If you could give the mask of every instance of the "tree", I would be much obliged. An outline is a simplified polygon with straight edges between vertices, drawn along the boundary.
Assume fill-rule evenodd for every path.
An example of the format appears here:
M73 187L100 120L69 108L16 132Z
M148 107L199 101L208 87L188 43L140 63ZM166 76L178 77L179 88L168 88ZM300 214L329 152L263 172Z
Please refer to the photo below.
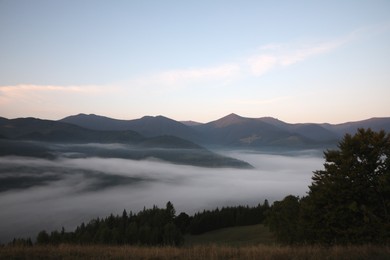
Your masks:
M176 211L173 205L169 200L166 205L166 210L171 220L173 220L175 216L176 212Z
M180 245L184 242L184 238L177 226L172 223L169 223L165 225L163 229L163 244L165 245L176 246Z
M357 133L353 136L347 133L339 145L337 150L329 150L324 153L325 159L324 170L315 171L308 196L302 200L300 225L307 240L312 242L329 243L382 243L390 238L390 220L389 216L390 204L390 136L383 131L375 132L371 130L358 129Z
M49 244L50 242L50 238L48 234L45 230L43 230L39 232L37 236L37 240L36 238L38 244Z
M300 204L299 203L299 198L291 195L289 195L281 201L276 201L273 205L268 213L266 221L271 230L275 233L277 238L280 242L290 244L295 243L299 240L298 237L298 224Z
M189 215L183 212L176 217L174 221L175 225L179 228L182 234L184 234L186 233L191 221Z

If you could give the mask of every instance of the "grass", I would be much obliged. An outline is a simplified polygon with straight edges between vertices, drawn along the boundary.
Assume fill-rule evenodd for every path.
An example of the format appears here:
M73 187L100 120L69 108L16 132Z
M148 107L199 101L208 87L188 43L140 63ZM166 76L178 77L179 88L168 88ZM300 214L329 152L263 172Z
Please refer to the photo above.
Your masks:
M271 245L262 245L235 247L211 245L197 246L189 246L180 248L168 247L148 247L126 246L87 246L65 245L57 246L12 247L4 247L0 248L0 259L152 259L156 260L175 259L199 260L204 259L273 259L277 260L290 259L316 259L320 260L325 259L390 259L390 247L382 247L369 245L361 246L336 246L328 248L316 246L298 246L294 247Z
M217 260L221 259L263 259L267 260L302 259L316 259L320 260L337 259L390 259L390 246L384 246L365 245L359 246L335 246L331 247L313 246L281 246L276 244L274 238L267 228L262 225L249 226L229 228L218 230L195 236L190 236L186 237L187 241L183 247L162 247L126 246L88 245L89 246L71 245L64 244L57 246L42 246L24 247L0 246L0 259L61 259L65 260L72 259L127 259L144 260L151 259L155 260L178 259L194 260L211 259Z
M276 243L275 239L273 235L268 228L261 224L257 225L227 228L221 229L209 232L199 235L189 235L185 237L185 241L186 245L206 245L211 244L229 246L243 246L263 244L270 245Z

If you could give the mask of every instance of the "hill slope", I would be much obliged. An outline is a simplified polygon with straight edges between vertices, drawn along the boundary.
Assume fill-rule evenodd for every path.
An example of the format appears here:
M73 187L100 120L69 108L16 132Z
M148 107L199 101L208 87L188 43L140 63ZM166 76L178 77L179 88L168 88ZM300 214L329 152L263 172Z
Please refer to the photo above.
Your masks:
M342 136L347 133L354 134L358 128L370 128L375 131L385 130L386 132L390 132L390 118L388 117L385 117L381 118L372 118L364 120L352 122L348 122L339 124L322 124L321 126L333 132L339 136L341 137Z
M131 130L139 133L146 137L154 137L164 135L168 135L175 136L193 141L199 140L198 134L188 126L184 124L163 116L158 116L154 117L150 116L145 116L139 119L129 120L119 120L101 116L90 114L92 115L80 114L74 116L70 116L60 120L60 122L64 122L95 130L106 130L116 131Z
M31 118L8 119L0 118L0 134L3 138L0 141L0 155L4 156L9 155L25 156L45 158L53 158L57 156L68 156L69 153L73 157L86 157L95 156L109 158L119 158L141 160L143 159L154 158L174 163L206 167L222 167L245 168L253 168L250 164L236 159L219 155L204 148L190 141L174 136L160 136L147 138L131 130L121 131L100 131L83 128L78 126L61 122ZM103 144L111 144L118 143L123 145L115 146L108 146ZM89 143L96 143L104 145L84 145Z
M199 245L208 245L213 244L217 245L234 246L242 246L264 244L272 244L276 243L275 238L268 228L262 224L257 224L259 225L242 226L227 228L216 230L199 235L187 235L185 238L185 244L190 246Z
M137 143L145 139L144 137L136 132L128 130L120 132L116 131L99 131L87 129L74 125L55 121L32 118L5 119L0 120L0 135L11 139L28 140L60 142L85 143L95 142L100 143L116 142L121 143L123 142L128 143Z
M231 148L244 148L255 149L267 147L302 149L311 148L325 148L336 145L339 139L346 133L354 133L357 128L371 128L377 131L382 129L386 131L390 132L390 118L374 118L355 122L351 122L340 124L322 124L306 123L290 124L271 117L251 118L243 117L235 114L231 114L219 119L205 124L188 121L179 122L163 116L155 116L157 117L146 116L139 119L129 120L119 120L97 115L92 115L81 114L67 117L58 122L72 124L93 130L116 131L134 131L146 137L155 137L165 135L174 136L207 146L219 146ZM4 137L4 133L0 132L0 136Z
M235 114L230 114L230 115L203 125L194 126L194 128L205 136L206 136L208 142L218 145L230 146L247 147L280 146L300 146L309 145L315 142L298 134L290 132L272 124L257 119L241 117Z

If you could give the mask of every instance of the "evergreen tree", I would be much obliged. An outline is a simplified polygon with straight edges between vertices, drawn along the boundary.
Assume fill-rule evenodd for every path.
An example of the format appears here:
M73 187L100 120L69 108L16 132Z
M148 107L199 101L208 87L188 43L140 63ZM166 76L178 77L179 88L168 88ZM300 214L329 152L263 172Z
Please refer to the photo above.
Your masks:
M390 239L390 220L389 216L390 202L390 134L386 135L384 131L374 132L370 129L359 129L354 136L347 134L340 143L338 150L330 150L324 153L326 161L324 165L324 170L315 171L308 196L302 202L302 219L300 223L306 238L312 242L329 243L379 243Z
M174 207L172 203L169 200L166 205L166 210L170 219L173 220L175 216L176 212Z
M277 238L280 242L289 244L296 243L299 239L298 228L299 214L300 206L299 202L299 198L291 195L289 195L281 201L276 201L269 212L267 218L267 223L271 230L275 233Z

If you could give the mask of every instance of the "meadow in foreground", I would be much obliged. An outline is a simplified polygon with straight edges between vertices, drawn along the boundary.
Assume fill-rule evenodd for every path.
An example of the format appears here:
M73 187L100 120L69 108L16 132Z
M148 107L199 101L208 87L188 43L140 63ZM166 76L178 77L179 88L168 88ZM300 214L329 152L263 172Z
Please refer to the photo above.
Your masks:
M356 246L335 246L331 247L309 246L289 246L267 245L245 246L241 247L208 245L203 246L177 247L149 247L127 246L101 246L97 245L91 246L64 245L55 246L12 247L4 247L0 248L0 259L389 259L390 255L390 247L386 246L374 246L370 245Z

